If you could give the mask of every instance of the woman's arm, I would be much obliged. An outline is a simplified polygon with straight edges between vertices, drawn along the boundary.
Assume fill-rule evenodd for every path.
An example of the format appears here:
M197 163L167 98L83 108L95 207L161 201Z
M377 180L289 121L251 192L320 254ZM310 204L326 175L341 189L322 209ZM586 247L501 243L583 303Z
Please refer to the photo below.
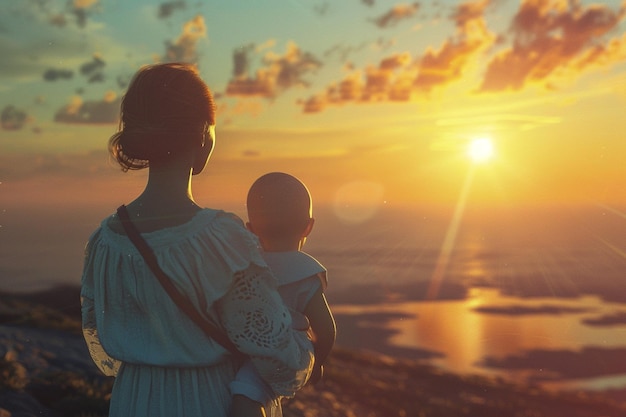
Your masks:
M96 316L94 302L94 262L95 254L93 246L100 233L100 228L91 236L85 249L83 271L81 282L81 293L80 300L81 304L82 326L83 335L91 357L93 361L103 374L110 376L116 376L118 372L121 362L109 356L105 351L101 343L96 325Z
M240 351L248 355L262 378L266 381L277 395L290 397L306 383L313 365L313 355L307 347L296 342L291 325L291 317L276 289L275 280L269 269L251 264L249 268L236 274L232 288L217 304L218 313L227 334Z
M109 356L105 351L101 344L97 331L94 307L92 299L85 297L81 297L82 323L82 328L83 336L87 345L92 360L102 373L107 376L116 376L118 372L121 362Z

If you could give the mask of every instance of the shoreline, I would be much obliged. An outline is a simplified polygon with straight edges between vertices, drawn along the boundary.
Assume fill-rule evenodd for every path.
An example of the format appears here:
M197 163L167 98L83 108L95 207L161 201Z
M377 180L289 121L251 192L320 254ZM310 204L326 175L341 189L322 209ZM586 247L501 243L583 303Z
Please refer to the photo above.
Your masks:
M372 354L426 363L443 371L465 376L479 376L499 378L515 383L538 385L553 391L569 391L573 390L589 392L614 391L622 391L626 399L626 373L586 374L581 370L577 375L575 370L590 361L612 357L617 360L620 355L626 354L626 349L618 348L611 349L591 348L564 350L556 350L552 356L555 362L559 360L555 355L561 352L563 356L576 356L576 351L581 358L571 360L569 366L570 374L565 374L560 378L530 379L524 380L518 376L524 374L523 368L518 369L516 377L512 362L517 359L513 356L501 359L487 358L483 365L494 365L485 367L478 363L463 369L457 369L445 364L449 359L444 351L422 345L407 344L406 336L402 336L402 329L397 327L400 322L404 327L413 322L426 319L414 311L408 312L390 302L391 311L376 309L376 305L366 307L362 304L351 308L364 309L358 314L346 314L345 304L339 304L335 316L339 329L336 346L340 348L360 351ZM76 322L80 324L80 285L62 284L41 290L15 293L0 291L0 297L4 296L43 306L49 309L52 315L60 313L73 318ZM433 303L439 308L445 308L445 303L461 302L463 299L452 298ZM549 351L538 349L530 352L536 355L549 355ZM518 366L522 364L522 360L531 361L530 353L527 360L518 355ZM603 381L618 381L618 387L614 384L602 384ZM549 364L544 364L545 374L549 374ZM596 382L597 388L584 382ZM527 362L525 366L529 367L531 362ZM56 318L57 323L62 319Z
M325 379L318 385L305 387L294 399L284 400L285 415L291 417L347 417L357 415L421 415L425 417L474 417L478 415L526 415L524 410L543 417L594 417L600 414L609 417L626 416L626 404L623 393L553 392L531 385L515 384L501 379L472 375L458 375L436 367L423 360L412 360L337 346L333 351L326 366ZM80 331L80 316L76 316L78 301L66 306L62 304L76 299L78 288L64 286L52 292L37 292L33 296L0 294L0 370L10 377L0 380L0 414L4 408L13 417L38 415L71 417L84 415L105 416L112 379L101 375L91 361ZM48 295L60 292L63 297L51 299ZM54 309L61 303L61 310Z

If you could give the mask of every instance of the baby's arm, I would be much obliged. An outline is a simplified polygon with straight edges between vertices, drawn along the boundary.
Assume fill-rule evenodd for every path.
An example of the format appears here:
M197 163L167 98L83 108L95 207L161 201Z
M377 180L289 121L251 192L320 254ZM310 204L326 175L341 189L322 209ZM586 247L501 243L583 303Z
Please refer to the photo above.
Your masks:
M313 341L315 352L315 363L312 375L310 381L314 384L321 376L321 367L328 356L334 344L336 336L336 325L322 289L319 287L307 305L304 312L309 320L313 334Z

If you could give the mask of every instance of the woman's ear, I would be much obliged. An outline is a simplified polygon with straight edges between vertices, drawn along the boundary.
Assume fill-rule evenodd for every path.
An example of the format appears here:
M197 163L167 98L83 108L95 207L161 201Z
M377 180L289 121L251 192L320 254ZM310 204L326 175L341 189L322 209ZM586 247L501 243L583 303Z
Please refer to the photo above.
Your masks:
M192 174L195 175L200 174L204 169L212 153L214 147L215 137L215 126L210 126L206 132L203 135L201 146L197 148L194 157Z

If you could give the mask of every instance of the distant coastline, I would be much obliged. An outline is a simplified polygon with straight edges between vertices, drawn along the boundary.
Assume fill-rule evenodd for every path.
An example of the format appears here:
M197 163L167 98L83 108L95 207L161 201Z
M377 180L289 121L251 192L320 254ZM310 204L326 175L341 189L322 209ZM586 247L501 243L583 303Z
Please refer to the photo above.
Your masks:
M492 378L454 375L433 367L423 361L394 358L389 355L374 354L338 346L328 362L324 381L316 386L308 386L293 399L285 401L285 415L289 417L345 417L357 415L420 415L426 417L474 417L478 415L534 415L548 417L594 417L598 416L619 417L626 415L626 404L623 393L552 393L536 387L519 385ZM99 374L88 355L80 330L78 286L62 286L46 291L39 291L32 294L0 293L0 372L5 376L0 383L0 411L13 417L23 417L35 415L54 417L105 416L112 379Z

